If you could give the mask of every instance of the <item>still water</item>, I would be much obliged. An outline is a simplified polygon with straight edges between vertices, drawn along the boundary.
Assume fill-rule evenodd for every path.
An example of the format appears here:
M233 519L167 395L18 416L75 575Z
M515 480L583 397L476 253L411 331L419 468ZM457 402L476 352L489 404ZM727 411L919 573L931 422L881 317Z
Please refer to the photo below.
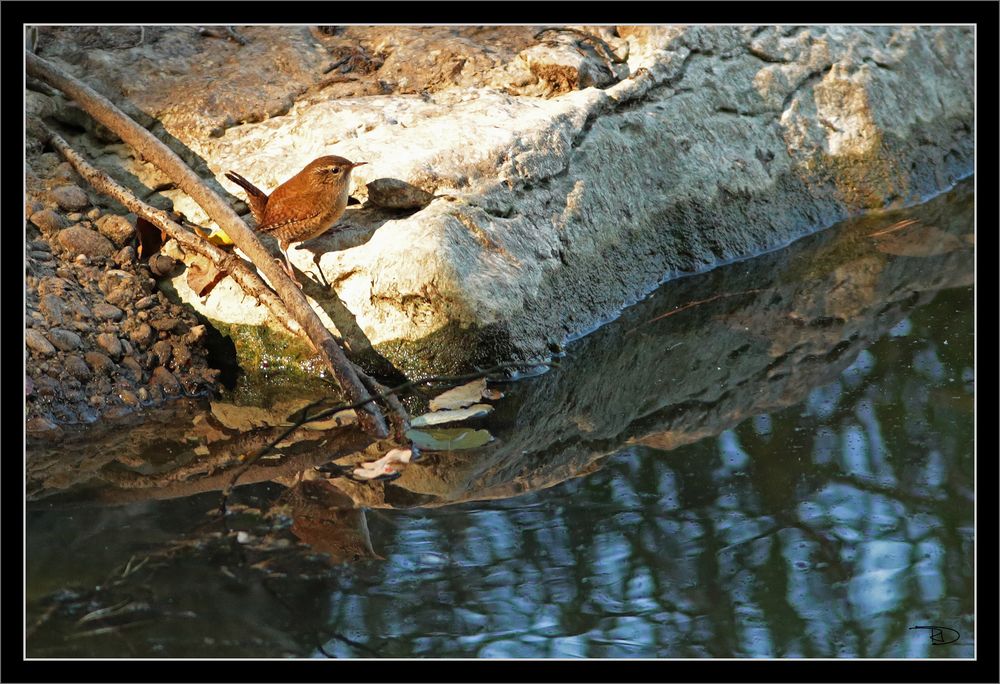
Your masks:
M856 218L768 255L669 282L607 326L568 346L557 367L535 377L489 384L504 393L491 415L466 422L494 439L479 448L425 453L395 480L356 482L313 468L329 460L323 431L289 442L272 469L233 491L225 518L217 514L228 468L273 433L229 430L220 411L195 402L145 416L128 428L66 436L61 444L28 444L27 649L29 657L972 657L974 645L974 201L971 179L925 205Z

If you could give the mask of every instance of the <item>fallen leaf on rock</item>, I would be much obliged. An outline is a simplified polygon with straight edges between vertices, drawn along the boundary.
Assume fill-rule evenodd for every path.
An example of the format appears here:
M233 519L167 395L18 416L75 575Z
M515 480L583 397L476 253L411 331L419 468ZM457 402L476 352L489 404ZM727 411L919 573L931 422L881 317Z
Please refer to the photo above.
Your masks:
M410 430L405 434L419 449L430 451L448 451L474 449L482 446L492 441L493 437L487 430L472 430L464 428L445 428L430 430Z
M217 226L213 226L209 228L205 228L196 224L191 223L190 226L202 237L214 245L221 247L233 245L233 241L226 232Z
M478 401L486 389L486 378L481 378L449 390L429 401L430 411L438 411L463 408Z
M484 416L493 411L493 407L486 404L475 404L465 409L446 410L433 412L422 415L415 418L410 422L413 427L419 427L442 424L460 421L476 417Z
M226 272L218 270L211 261L202 255L194 255L187 269L187 281L192 290L200 297L205 296L210 293L214 286L226 276Z

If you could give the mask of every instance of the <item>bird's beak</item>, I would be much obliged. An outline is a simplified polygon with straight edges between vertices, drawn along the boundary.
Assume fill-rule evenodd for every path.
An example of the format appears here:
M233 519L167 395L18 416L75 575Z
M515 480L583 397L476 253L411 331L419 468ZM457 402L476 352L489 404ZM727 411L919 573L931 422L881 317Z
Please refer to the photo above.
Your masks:
M356 162L358 163L353 163L351 169L355 168L359 166L368 164L368 162Z

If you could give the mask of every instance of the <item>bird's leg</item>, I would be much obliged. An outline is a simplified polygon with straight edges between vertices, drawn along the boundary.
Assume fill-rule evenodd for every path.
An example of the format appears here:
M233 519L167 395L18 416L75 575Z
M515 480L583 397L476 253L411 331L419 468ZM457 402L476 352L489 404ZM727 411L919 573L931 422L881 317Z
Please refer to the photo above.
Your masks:
M295 276L294 271L288 256L288 252L292 247L291 243L288 245L279 245L284 258L284 268L286 272L295 284L301 289L302 285Z

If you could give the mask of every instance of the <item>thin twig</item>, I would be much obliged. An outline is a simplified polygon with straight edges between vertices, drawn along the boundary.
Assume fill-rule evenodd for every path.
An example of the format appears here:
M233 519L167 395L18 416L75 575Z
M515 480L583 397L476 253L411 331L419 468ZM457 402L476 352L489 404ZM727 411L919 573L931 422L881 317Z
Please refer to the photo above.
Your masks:
M676 314L693 307L712 302L718 299L757 293L764 290L760 288L756 288L744 291L729 293L721 293L705 299L693 301L677 307L668 312L662 314L642 323L634 328L630 329L625 335L629 335L644 326Z
M919 222L917 219L904 219L886 229L868 234L868 237L876 237L892 233L901 230Z

